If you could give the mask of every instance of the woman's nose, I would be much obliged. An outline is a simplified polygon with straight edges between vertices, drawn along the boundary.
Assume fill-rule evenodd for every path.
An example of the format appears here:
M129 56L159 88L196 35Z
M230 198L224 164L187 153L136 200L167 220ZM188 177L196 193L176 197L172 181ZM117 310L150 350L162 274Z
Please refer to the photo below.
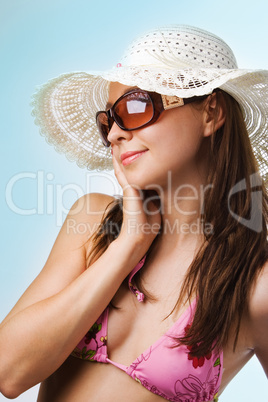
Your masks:
M129 141L132 137L133 136L132 131L127 131L123 130L114 122L109 133L107 138L110 143L113 144L118 144L124 141Z

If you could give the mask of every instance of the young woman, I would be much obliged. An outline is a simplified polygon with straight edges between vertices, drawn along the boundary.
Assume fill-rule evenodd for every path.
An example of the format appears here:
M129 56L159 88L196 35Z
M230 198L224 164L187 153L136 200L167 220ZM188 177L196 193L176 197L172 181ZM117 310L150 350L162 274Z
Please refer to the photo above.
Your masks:
M56 78L41 88L35 97L34 114L43 134L61 151L81 165L93 169L113 168L123 191L123 198L117 199L100 194L85 195L74 204L62 228L45 266L0 326L0 391L10 399L42 381L38 401L93 402L112 400L119 402L162 401L202 402L215 401L230 381L255 353L268 375L268 324L267 197L265 186L267 179L267 99L268 71L239 70L231 49L218 37L200 29L184 26L171 26L148 32L132 44L124 57L112 71L103 74L73 73ZM87 233L77 228L87 227Z

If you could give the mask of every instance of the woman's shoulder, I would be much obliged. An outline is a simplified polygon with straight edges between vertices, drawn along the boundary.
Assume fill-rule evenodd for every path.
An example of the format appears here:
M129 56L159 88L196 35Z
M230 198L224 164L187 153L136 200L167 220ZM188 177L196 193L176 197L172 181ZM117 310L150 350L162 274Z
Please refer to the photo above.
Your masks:
M251 293L249 301L249 324L248 329L251 335L252 343L255 353L263 367L268 377L268 341L267 343L268 335L268 262L266 262L262 268L254 286Z
M67 217L67 221L74 220L78 223L81 222L99 222L103 216L109 206L115 199L115 198L109 195L100 193L89 193L79 198L73 205L69 212Z
M70 248L73 250L83 248L85 252L91 246L88 242L91 237L97 230L108 207L114 200L114 198L106 194L94 193L90 193L79 198L73 205L70 210L60 231L55 243L56 249L58 249L60 244L62 249Z
M249 301L249 312L252 319L258 319L266 317L266 320L268 320L268 260L263 266L257 278L252 290Z
M115 198L109 195L101 193L88 193L79 198L73 205L71 209L72 214L73 213L82 212L86 213L97 212L104 212L108 205L115 200Z

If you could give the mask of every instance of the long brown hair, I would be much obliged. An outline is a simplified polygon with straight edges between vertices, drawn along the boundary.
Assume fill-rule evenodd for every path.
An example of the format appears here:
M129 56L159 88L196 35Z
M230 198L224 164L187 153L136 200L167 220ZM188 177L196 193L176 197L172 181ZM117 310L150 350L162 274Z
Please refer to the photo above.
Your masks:
M211 155L208 181L211 185L209 190L205 194L202 218L204 225L209 222L214 232L205 234L205 241L188 270L174 310L186 299L190 299L193 295L197 294L197 305L193 321L185 336L178 338L178 344L184 344L190 347L191 354L202 357L216 347L222 347L228 340L230 329L235 325L235 348L239 332L242 314L246 313L250 291L263 265L267 259L267 242L268 198L265 186L258 174L258 169L248 135L241 110L237 102L229 95L221 91L217 91L218 104L223 101L226 109L226 119L224 124L211 138ZM89 258L90 262L106 250L109 245L119 234L122 221L122 200L115 200L109 207L98 230L93 236L93 246ZM142 286L142 290L146 295L146 290Z

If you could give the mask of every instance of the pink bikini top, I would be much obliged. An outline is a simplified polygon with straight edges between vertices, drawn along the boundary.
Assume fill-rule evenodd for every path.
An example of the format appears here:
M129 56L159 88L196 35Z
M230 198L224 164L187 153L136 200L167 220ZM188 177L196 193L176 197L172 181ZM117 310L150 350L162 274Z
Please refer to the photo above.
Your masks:
M71 355L85 360L111 364L122 370L150 391L170 401L185 402L197 402L218 401L217 394L220 386L222 374L223 355L222 351L218 352L214 351L207 355L199 358L191 356L190 350L187 346L181 345L174 348L174 338L183 335L191 323L193 318L196 302L195 300L166 333L162 336L133 362L129 367L115 362L109 359L107 352L107 329L109 310L108 306L99 318L76 347ZM145 258L143 258L130 274L129 281L129 288L136 296L139 301L143 301L144 296L132 283L133 275L143 266Z

